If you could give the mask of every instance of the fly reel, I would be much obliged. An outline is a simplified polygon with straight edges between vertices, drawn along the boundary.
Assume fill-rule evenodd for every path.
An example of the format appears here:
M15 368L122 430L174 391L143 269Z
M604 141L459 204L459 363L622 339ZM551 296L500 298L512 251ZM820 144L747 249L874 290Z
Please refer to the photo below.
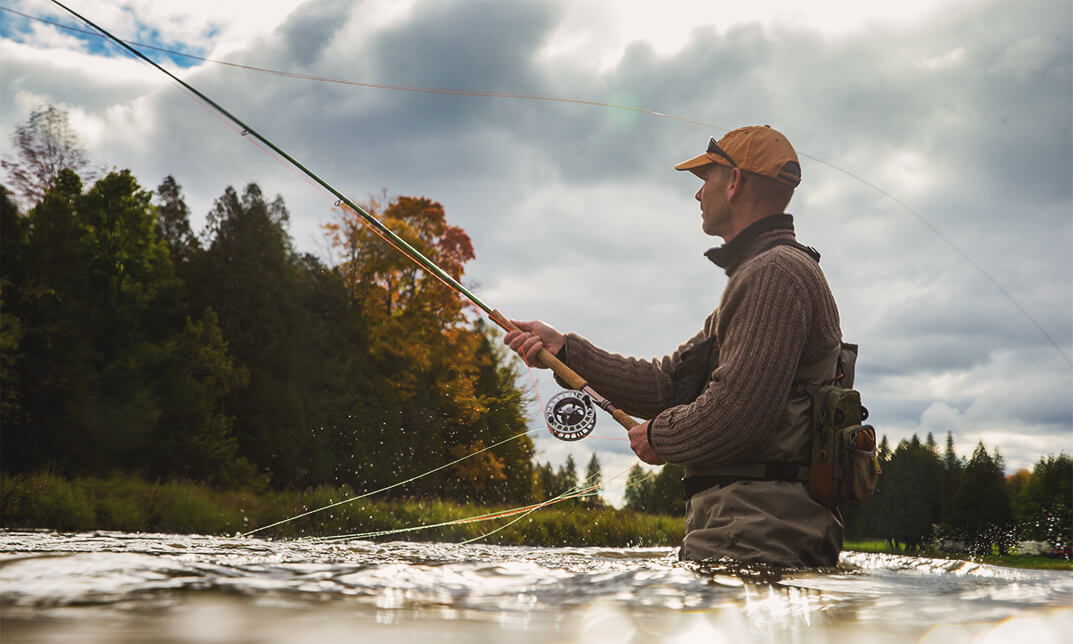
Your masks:
M590 396L583 392L575 390L565 390L552 397L546 405L545 414L545 419L552 435L561 440L568 441L576 441L588 436L594 428L596 423L596 406Z

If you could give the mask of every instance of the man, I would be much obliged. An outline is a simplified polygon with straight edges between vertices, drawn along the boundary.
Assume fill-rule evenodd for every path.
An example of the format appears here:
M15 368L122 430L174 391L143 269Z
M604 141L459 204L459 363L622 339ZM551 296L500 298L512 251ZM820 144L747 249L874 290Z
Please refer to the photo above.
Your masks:
M722 237L725 243L705 254L729 276L719 307L706 319L703 329L669 356L656 360L640 360L606 352L577 334L564 335L540 321L516 322L521 331L509 332L503 341L533 364L541 347L549 350L586 379L593 388L627 413L647 420L629 431L631 446L640 459L649 464L673 463L685 466L686 533L679 556L691 560L727 557L742 561L793 567L836 565L842 542L842 524L836 513L811 498L805 483L810 455L809 395L805 385L817 385L835 379L841 342L838 310L819 264L819 253L796 242L792 216L783 213L802 177L797 155L785 136L766 125L732 130L717 142L712 138L705 153L675 166L690 171L704 182L696 194L705 234Z

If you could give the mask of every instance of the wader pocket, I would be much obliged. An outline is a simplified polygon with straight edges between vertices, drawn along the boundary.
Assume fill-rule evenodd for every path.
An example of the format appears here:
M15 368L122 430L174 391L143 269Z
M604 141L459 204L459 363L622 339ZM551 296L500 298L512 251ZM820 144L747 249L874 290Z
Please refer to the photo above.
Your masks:
M857 391L832 385L820 387L813 397L814 430L809 480L809 490L814 499L830 508L848 502L861 502L869 498L874 492L880 472L876 451L876 432L872 426L860 424L867 418L867 412L860 402L860 396Z
M843 430L846 441L846 463L847 471L843 481L839 502L862 502L871 496L874 492L880 472L876 451L876 440L874 427L856 425Z

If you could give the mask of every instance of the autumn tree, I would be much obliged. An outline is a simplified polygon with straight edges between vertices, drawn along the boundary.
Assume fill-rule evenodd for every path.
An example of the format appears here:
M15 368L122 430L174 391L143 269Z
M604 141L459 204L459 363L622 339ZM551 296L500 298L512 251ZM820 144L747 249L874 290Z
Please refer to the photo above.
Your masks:
M468 302L374 233L361 217L344 208L325 231L340 256L338 271L368 320L369 350L377 364L378 376L390 384L400 403L398 418L382 427L375 439L381 446L381 460L392 465L402 478L452 460L452 455L472 453L524 428L523 400L518 397L512 372L504 369L503 356L491 351L484 327L474 325L466 315ZM458 281L464 276L466 263L475 257L467 232L447 222L443 205L421 197L401 196L390 202L373 200L366 206L370 214ZM502 498L509 481L517 482L506 497L517 498L528 493L530 443L519 441L477 461L488 475L497 480L500 462L507 479L488 488L488 499ZM430 478L412 486L414 494L442 494L442 479ZM447 474L450 478L465 470L468 478L474 474L461 467ZM472 486L473 493L486 494Z
M74 131L70 127L67 113L51 104L33 111L25 123L16 127L11 139L16 157L0 160L0 164L6 172L11 186L29 206L39 202L53 185L62 170L69 170L79 175L85 181L93 181L95 175Z

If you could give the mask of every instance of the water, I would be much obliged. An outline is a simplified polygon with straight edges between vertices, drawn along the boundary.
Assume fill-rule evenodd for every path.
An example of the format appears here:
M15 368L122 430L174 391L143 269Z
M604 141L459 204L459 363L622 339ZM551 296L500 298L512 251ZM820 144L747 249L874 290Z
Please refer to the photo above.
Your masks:
M1070 642L1073 638L1073 572L1020 570L963 562L877 554L845 553L838 570L777 575L680 564L668 548L545 548L360 541L327 544L168 534L0 532L0 637L4 642L179 643L195 642L306 643L365 642L599 642L791 642L924 642L931 644L982 642Z

